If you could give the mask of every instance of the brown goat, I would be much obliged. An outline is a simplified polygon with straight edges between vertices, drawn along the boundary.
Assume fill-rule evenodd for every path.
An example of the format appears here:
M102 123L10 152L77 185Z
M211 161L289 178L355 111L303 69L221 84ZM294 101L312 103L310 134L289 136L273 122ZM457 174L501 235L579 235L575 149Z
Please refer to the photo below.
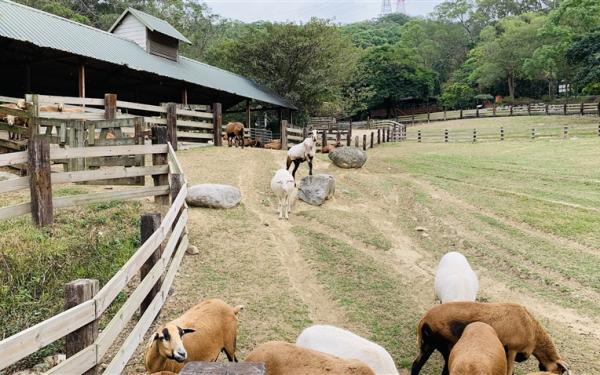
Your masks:
M238 361L235 355L237 330L237 319L236 315L243 307L237 306L233 308L220 299L209 299L198 304L176 319L162 326L152 336L152 340L145 352L145 368L150 373L164 371L179 372L186 362L193 361L216 361L221 351L225 352L229 361Z
M342 359L334 356L310 349L300 347L296 345L285 342L277 341L272 341L263 344L254 349L246 358L246 362L264 362L267 370L267 375L317 375L321 374L334 375L375 375L372 369L362 362L358 360L350 359Z
M485 323L479 322L475 322L466 326L460 338L454 346L449 357L449 371L450 375L471 375L475 374L484 375L505 375L507 371L506 355L504 349L493 328Z
M233 142L237 148L238 144L244 149L244 124L237 122L231 122L227 124L225 132L227 137L228 142L228 146L231 147Z
M523 306L516 304L502 303L451 302L433 307L423 316L418 325L417 334L420 352L414 361L412 366L411 375L417 375L434 350L439 350L445 360L445 364L443 374L448 374L448 359L450 352L468 324L478 321L486 323L493 327L506 351L507 361L507 375L513 375L514 361L521 362L527 360L532 354L538 359L540 371L549 371L556 374L569 373L568 366L561 358L549 335L535 318Z

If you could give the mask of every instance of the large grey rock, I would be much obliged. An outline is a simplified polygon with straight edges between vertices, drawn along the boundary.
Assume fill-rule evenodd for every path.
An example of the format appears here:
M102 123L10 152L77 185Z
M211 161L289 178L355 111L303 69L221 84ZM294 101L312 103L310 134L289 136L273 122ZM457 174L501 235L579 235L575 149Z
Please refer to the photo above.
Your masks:
M332 152L329 155L330 160L337 166L341 168L361 168L365 163L367 159L367 153L355 147L340 147L342 148L337 148Z
M191 206L214 208L232 208L241 202L241 193L239 189L233 186L217 184L201 184L192 186L188 190L188 194L185 201Z
M335 192L335 181L333 176L325 174L318 174L320 175L306 176L302 178L298 187L298 197L303 201L312 205L321 205L326 200L333 196Z

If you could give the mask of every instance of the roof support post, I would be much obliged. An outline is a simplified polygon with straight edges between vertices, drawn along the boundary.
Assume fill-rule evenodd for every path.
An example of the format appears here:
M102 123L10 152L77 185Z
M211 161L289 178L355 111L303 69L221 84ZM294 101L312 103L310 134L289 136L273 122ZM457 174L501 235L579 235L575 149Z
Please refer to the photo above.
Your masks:
M188 103L188 95L187 88L185 87L183 87L181 93L181 102L183 105L187 105Z
M174 103L167 103L166 106L167 133L167 140L171 145L174 151L177 151L177 105Z
M246 126L249 130L251 127L251 102L248 98L246 101Z
M221 103L213 103L213 140L214 146L222 146L222 107Z
M82 98L86 97L85 78L85 67L84 63L80 63L78 67L78 89L79 97L83 97Z

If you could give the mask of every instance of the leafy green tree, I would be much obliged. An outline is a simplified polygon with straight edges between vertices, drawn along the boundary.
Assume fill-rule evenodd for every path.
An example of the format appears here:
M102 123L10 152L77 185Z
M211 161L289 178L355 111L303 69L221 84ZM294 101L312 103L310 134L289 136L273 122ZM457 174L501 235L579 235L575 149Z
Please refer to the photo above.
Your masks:
M441 97L441 101L443 105L447 107L452 109L467 108L475 102L474 98L476 93L470 86L463 83L450 83L444 87Z
M269 87L295 104L300 108L308 112L316 111L322 103L339 99L341 90L354 68L357 55L355 49L347 39L342 37L338 28L325 21L313 20L304 25L268 23L236 39L227 39L215 46L207 57L208 62L251 78Z
M577 81L580 83L580 86L585 86L586 95L592 95L589 93L597 91L595 85L600 84L600 31L596 31L584 35L571 44L566 52L567 60L571 67L575 68Z
M473 0L448 0L436 6L433 12L434 17L444 22L459 25L464 31L468 37L470 43L474 43L476 41L479 30L479 25L477 24L473 15L476 9Z
M509 97L514 100L516 89L516 79L525 75L523 67L526 59L531 57L532 53L540 45L540 40L537 35L538 29L542 26L545 19L543 15L531 13L519 16L504 18L496 26L488 26L481 31L479 44L471 51L471 55L477 63L477 67L471 74L471 78L483 87L489 87L501 80L506 80L508 84Z
M358 72L355 77L355 87L370 88L373 93L369 104L369 108L384 106L389 114L392 107L403 99L410 98L428 98L433 92L436 77L435 73L421 66L416 60L411 50L398 46L383 45L369 49L360 59L358 65Z
M341 27L341 31L343 35L349 37L352 41L354 45L360 48L365 48L387 44L394 44L400 41L402 37L402 25L409 21L410 17L402 14L394 13L373 20L355 23L347 25Z

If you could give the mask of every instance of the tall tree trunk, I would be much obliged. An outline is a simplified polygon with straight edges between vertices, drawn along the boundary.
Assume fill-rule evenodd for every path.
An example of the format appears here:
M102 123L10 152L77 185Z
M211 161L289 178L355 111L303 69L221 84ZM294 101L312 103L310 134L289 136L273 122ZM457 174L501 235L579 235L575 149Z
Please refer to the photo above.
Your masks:
M510 97L512 101L514 101L515 95L515 90L514 73L513 71L509 71L508 74L508 81L509 97Z

